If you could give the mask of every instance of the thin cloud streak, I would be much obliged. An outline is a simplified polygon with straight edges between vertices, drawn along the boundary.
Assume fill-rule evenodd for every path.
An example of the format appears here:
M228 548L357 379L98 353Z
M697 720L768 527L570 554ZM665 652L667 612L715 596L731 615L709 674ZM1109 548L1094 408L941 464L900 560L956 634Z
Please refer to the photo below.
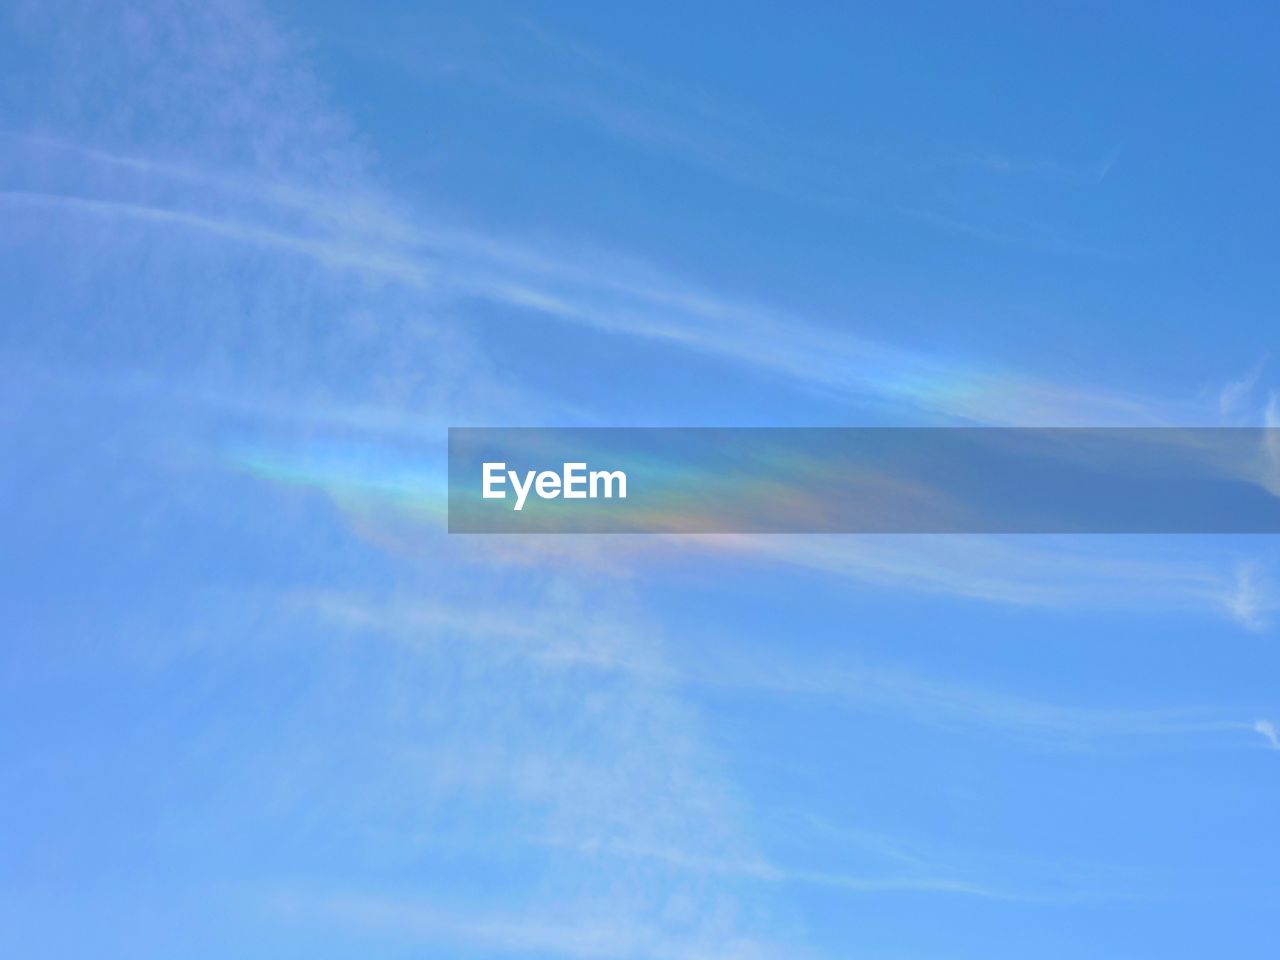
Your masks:
M308 217L320 211L305 233L262 222L262 211L220 210L215 214L172 205L160 206L126 200L11 189L2 192L5 202L45 205L98 216L108 215L203 232L235 242L267 246L310 257L333 268L360 270L443 296L480 298L583 327L666 343L788 381L795 389L822 394L847 403L887 404L912 417L937 417L997 425L1184 425L1212 421L1212 410L1193 403L1175 403L1098 389L1083 389L911 352L688 286L649 264L545 244L534 246L442 225L424 228L384 212L387 207L366 194L348 204L313 190L203 173L196 168L59 144L87 159L236 195Z
M179 210L113 200L101 200L78 196L30 191L0 190L0 202L20 206L58 208L100 216L189 229L246 244L277 249L313 258L326 265L359 270L386 276L415 287L426 287L429 274L422 262L387 256L385 252L286 233L243 220L221 219Z
M1262 586L1256 564L1237 564L1223 571L1205 560L1150 559L1070 546L1059 538L956 536L872 536L850 537L815 535L700 535L686 538L691 545L748 557L756 556L787 565L871 583L1018 606L1070 609L1182 609L1215 611L1250 629L1263 629L1278 603L1273 593Z
M565 838L544 838L533 842L558 849L570 849L585 857L604 856L643 862L655 861L690 873L720 875L762 884L820 887L852 894L923 895L954 896L1017 903L1062 903L1089 900L1113 901L1145 898L1136 892L1101 888L1095 878L1080 877L1073 881L1046 884L1041 880L1025 878L1003 884L964 878L961 872L915 858L894 871L860 874L781 866L763 858L745 859L708 858L674 848L648 847L626 842L604 843ZM1070 873L1059 863L1056 873Z
M1264 719L1257 719L1251 727L1254 731L1264 737L1271 749L1280 751L1280 733L1275 724L1268 720Z
M770 696L826 703L849 710L898 716L941 730L991 734L1046 748L1085 749L1110 743L1152 739L1191 740L1206 736L1234 735L1254 728L1249 722L1227 718L1222 711L1192 710L1123 710L1066 706L935 681L905 672L829 665L819 671L778 663L756 664L735 676L732 664L706 683Z
M285 604L300 615L409 645L423 653L458 640L478 645L497 656L514 656L551 669L587 669L636 675L663 685L731 691L739 695L823 702L837 708L894 716L939 729L1000 736L1042 747L1076 749L1107 743L1151 739L1187 740L1263 730L1259 724L1236 718L1223 709L1121 709L1071 706L1014 696L928 678L909 671L829 663L817 670L774 656L745 652L739 644L711 645L700 639L699 658L678 666L666 658L640 657L620 626L595 619L571 618L518 608L481 614L432 601L370 603L355 596L321 592L289 596Z
M620 960L624 958L651 957L655 960L778 960L808 957L810 953L791 942L785 946L742 935L685 939L667 935L649 924L617 918L597 904L595 909L575 916L562 910L543 910L527 914L515 912L482 912L426 898L359 893L304 896L292 892L272 898L276 912L309 925L326 923L359 928L399 940L410 939L425 944L452 944L519 956L535 953L581 960Z

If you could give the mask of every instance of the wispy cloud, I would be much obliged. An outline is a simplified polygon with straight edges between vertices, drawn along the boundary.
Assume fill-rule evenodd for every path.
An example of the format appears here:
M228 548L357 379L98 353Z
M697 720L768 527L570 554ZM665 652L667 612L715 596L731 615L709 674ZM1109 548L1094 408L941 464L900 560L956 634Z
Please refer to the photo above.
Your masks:
M1269 746L1275 750L1280 750L1280 733L1278 733L1277 728L1271 721L1264 719L1259 719L1254 722L1252 729L1266 739Z
M625 842L601 843L579 837L545 838L534 842L560 849L569 848L584 856L616 858L626 860L656 862L690 873L727 876L734 879L772 885L820 887L852 894L937 894L1015 902L1056 901L1078 897L1082 892L1051 891L1032 885L1003 887L961 877L939 865L916 862L912 868L862 874L780 866L763 858L741 859L707 858L676 848L648 847Z
M1087 237L1075 236L1062 228L1022 217L998 219L980 219L953 212L945 212L919 207L903 208L904 215L947 232L997 244L1069 256L1119 262L1133 261L1135 257L1131 252L1118 248L1106 246Z
M1214 411L1189 401L1163 401L1099 387L1083 387L905 350L851 332L845 320L812 321L688 284L645 262L556 243L500 238L444 224L424 224L386 214L392 205L361 195L351 206L355 213L345 218L343 204L305 188L255 182L250 177L204 174L196 167L88 149L81 159L181 183L191 188L161 205L127 199L142 184L112 188L118 196L92 196L12 187L0 193L0 203L61 209L70 215L111 216L161 228L187 229L234 242L275 248L339 270L360 271L430 293L434 301L476 297L561 322L659 342L734 364L802 390L873 410L890 410L906 417L1005 425L1185 425L1214 421ZM209 191L234 193L232 205L212 203Z
M834 662L819 669L804 669L796 665L758 660L755 664L723 665L719 678L708 682L733 685L765 695L823 703L850 711L885 714L943 730L1005 738L1039 748L1078 750L1135 745L1144 739L1189 744L1209 738L1238 738L1253 725L1228 711L1197 709L1132 710L1062 705L924 678L906 671L847 667Z
M389 49L381 42L375 54L382 63L393 63L412 85L462 84L537 110L594 134L710 175L720 181L814 209L845 213L865 208L886 176L880 151L838 150L794 130L780 130L761 122L755 111L704 89L674 85L659 73L628 62L611 53L525 17L506 27L489 30L481 43L457 37L424 52L421 42L408 49ZM349 40L347 44L368 55L375 55Z
M740 695L821 702L840 709L894 716L923 725L985 737L996 736L1048 748L1078 749L1152 739L1191 742L1214 737L1237 737L1243 731L1265 732L1266 721L1250 722L1237 711L1204 708L1124 709L1065 705L933 679L908 670L852 664L835 659L816 667L743 645L699 638L698 657L674 662L669 658L640 657L628 631L608 619L554 614L509 603L502 612L479 613L430 601L371 603L354 595L296 594L287 603L301 614L403 643L425 652L438 646L461 641L477 644L499 658L516 657L551 669L585 669L634 675L669 686L731 690Z
M1224 418L1233 417L1238 413L1245 402L1256 389L1260 381L1268 359L1265 355L1241 378L1226 382L1221 388L1218 395L1219 414Z
M1234 586L1228 590L1223 598L1224 606L1234 619L1247 628L1255 631L1264 629L1268 623L1268 615L1275 606L1273 591L1266 589L1263 583L1261 566L1256 562L1242 562L1237 564Z
M1028 157L992 151L975 151L961 155L940 165L964 167L1002 176L1037 178L1068 183L1102 183L1121 157L1122 147L1116 146L1091 163L1072 164L1046 157Z
M499 612L477 615L464 599L456 606L414 599L371 602L358 594L298 594L287 601L298 614L404 647L432 671L448 670L450 661L486 666L485 675L530 666L544 691L579 692L596 702L603 692L627 690L616 681L622 676L652 690L732 689L740 695L826 701L841 709L872 712L983 737L1013 738L1038 747L1074 748L1155 738L1177 741L1232 736L1255 727L1205 711L1128 711L1061 706L923 679L901 671L805 668L776 654L748 654L737 644L696 643L699 653L678 664L667 656L652 657L664 644L659 630L650 634L649 655L638 660L637 632L649 633L649 625L622 622L577 600L556 608L508 601ZM571 818L551 817L541 829L520 825L502 841L509 848L528 846L552 855L571 876L585 870L593 876L652 871L681 883L719 881L739 888L816 887L853 896L937 896L1051 903L1163 896L1160 886L1140 876L1061 863L1018 863L994 855L932 856L866 829L801 822L787 828L789 846L818 855L827 866L781 861L722 833L685 832L651 803L618 807L610 813L579 801L600 793L591 768L544 742L509 764L473 743L446 762L436 755L432 790L490 790L499 783L533 797L573 795ZM666 766L690 749L677 738L662 752ZM841 850L832 869L833 840L820 834L838 830ZM430 939L448 935L432 926L419 932ZM411 841L429 845L437 841L428 835Z
M563 908L523 912L460 907L424 897L354 893L302 896L292 892L274 897L276 911L301 923L356 928L376 935L425 944L448 944L516 956L541 955L589 960L619 960L641 956L664 960L780 960L784 957L807 957L811 954L796 943L781 944L754 937L735 935L717 937L708 935L687 939L672 936L648 924L615 918L606 910L588 908L572 914ZM727 928L732 924L727 916L712 917L712 925Z
M216 218L173 209L112 200L100 200L72 195L0 190L0 202L13 206L44 207L157 225L183 228L246 244L272 248L313 258L326 265L383 275L413 286L425 286L428 279L425 261L395 257L369 247L329 242L316 238L281 232L244 220Z
M1090 544L1077 538L954 536L922 537L876 536L854 537L803 535L726 535L690 538L688 542L748 558L756 556L833 576L842 576L871 583L1021 606L1069 609L1154 610L1187 609L1225 613L1245 626L1256 627L1277 600L1259 587L1256 568L1224 561L1215 563L1202 557L1145 556L1140 550L1120 551L1116 539Z

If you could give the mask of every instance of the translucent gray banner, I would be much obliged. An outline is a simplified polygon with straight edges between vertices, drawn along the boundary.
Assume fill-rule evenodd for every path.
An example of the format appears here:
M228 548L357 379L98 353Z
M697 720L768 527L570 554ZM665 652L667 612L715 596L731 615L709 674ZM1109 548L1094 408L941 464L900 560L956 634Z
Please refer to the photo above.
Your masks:
M1280 430L1269 428L454 428L449 431L448 524L451 533L1280 533Z

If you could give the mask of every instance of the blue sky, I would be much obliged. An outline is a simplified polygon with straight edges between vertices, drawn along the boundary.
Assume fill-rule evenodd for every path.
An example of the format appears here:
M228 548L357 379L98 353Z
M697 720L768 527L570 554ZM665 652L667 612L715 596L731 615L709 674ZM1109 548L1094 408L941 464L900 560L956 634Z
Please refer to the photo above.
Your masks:
M1274 953L1280 757L1275 543L1267 537L447 537L442 509L448 425L1277 425L1276 393L1276 14L1260 6L886 4L800 9L787 5L209 3L8 3L0 36L0 519L0 744L0 952L27 957L870 958L1270 957Z

